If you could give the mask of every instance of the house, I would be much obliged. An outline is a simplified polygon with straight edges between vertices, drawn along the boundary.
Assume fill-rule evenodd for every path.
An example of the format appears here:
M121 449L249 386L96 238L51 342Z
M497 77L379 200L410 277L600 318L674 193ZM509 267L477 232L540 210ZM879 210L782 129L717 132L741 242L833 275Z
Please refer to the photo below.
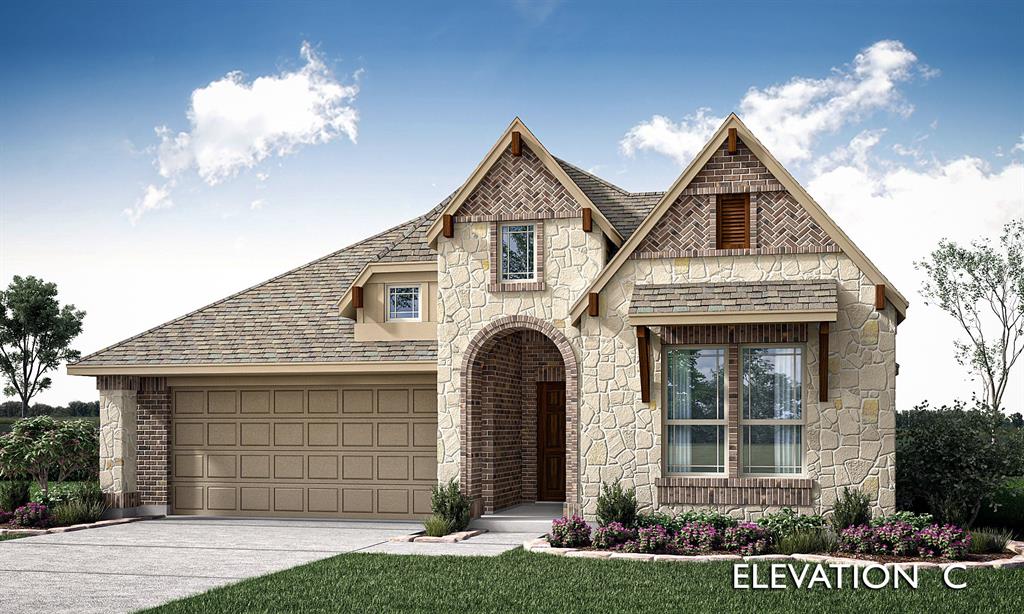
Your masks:
M512 122L463 185L429 213L81 359L68 372L96 378L101 404L101 482L110 503L123 513L371 518L418 518L430 513L430 486L455 477L474 498L474 515L533 501L563 501L565 510L593 515L601 482L617 480L634 487L642 505L665 509L712 507L750 518L780 506L827 512L844 486L866 491L877 513L894 511L895 334L908 302L734 114L665 192L631 193L553 156L518 118Z

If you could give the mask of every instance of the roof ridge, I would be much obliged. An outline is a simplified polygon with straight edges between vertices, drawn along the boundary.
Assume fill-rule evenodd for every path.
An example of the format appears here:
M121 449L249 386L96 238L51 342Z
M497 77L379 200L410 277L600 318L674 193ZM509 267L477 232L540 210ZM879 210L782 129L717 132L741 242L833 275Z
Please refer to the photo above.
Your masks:
M552 155L558 162L584 174L598 182L618 192L623 195L628 195L632 193L616 185L605 179L587 171L557 156Z
M78 364L103 353L114 349L167 326L169 326L196 314L224 303L241 295L272 283L284 277L320 263L330 258L386 235L406 225L419 220L423 215L389 228L369 237L356 242L284 272L189 312L143 331L137 334L95 351L81 358L73 364Z

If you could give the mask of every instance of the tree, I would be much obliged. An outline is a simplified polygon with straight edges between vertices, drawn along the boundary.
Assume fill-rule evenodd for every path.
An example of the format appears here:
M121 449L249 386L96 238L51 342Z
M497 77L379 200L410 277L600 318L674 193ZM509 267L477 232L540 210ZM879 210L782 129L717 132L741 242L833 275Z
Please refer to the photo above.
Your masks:
M983 505L1005 482L1008 477L1020 475L1024 468L1024 431L1013 427L1002 413L982 405L968 409L960 401L950 407L930 408L927 403L896 414L896 494L899 509L930 512L940 521L971 525Z
M944 239L925 261L915 262L915 267L926 272L927 278L922 290L926 304L934 304L955 318L967 337L967 341L959 340L954 341L958 363L971 368L983 381L982 401L997 411L1001 409L1003 396L1010 379L1010 373L1024 349L1024 230L1024 220L1018 219L1005 224L1000 240L1002 253L987 239L973 241L969 248Z
M48 493L51 480L62 482L95 466L99 451L98 428L88 420L56 420L49 416L41 416L16 421L10 432L0 436L0 476L10 479L19 479L27 475L37 482L44 496Z
M45 374L57 368L61 362L78 360L80 352L70 349L70 342L81 333L85 312L77 310L73 305L59 306L56 285L31 276L25 277L15 276L6 291L0 291L0 368L6 380L5 395L20 397L22 405L21 416L27 417L31 398L39 392L49 388L52 382Z

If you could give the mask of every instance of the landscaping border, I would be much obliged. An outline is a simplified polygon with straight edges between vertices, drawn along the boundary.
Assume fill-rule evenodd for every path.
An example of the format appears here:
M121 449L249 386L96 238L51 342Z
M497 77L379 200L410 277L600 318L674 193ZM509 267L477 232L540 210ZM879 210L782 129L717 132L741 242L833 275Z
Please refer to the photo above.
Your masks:
M847 558L840 556L813 554L795 554L791 555L771 554L744 556L732 554L684 555L632 553L572 548L553 548L544 537L524 542L523 547L525 551L575 558L693 563L730 561L735 562L792 561L812 563L838 564L862 567L875 566L932 568L940 569L953 565L962 565L968 568L994 568L999 569L1024 568L1024 541L1011 541L1007 548L1014 556L1008 558L982 562L954 561L939 562L933 561L879 562L866 559Z
M388 542L406 542L429 543L456 543L486 533L487 529L477 529L473 530L460 531L439 537L426 536L423 531L407 535L397 536L388 538Z
M63 533L90 529L129 523L160 518L160 516L143 516L117 519L103 520L92 523L81 524L43 529L18 528L8 529L0 528L0 535L8 535L12 534L26 536L26 537L46 534Z

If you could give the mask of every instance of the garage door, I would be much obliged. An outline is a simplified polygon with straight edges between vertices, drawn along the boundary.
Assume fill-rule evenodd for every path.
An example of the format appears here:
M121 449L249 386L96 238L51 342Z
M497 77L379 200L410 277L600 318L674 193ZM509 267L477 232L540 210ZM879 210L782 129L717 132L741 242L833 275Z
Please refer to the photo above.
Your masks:
M364 518L421 518L430 513L430 487L436 480L436 388L409 386L299 386L291 387L173 388L171 509L178 515L284 516Z

